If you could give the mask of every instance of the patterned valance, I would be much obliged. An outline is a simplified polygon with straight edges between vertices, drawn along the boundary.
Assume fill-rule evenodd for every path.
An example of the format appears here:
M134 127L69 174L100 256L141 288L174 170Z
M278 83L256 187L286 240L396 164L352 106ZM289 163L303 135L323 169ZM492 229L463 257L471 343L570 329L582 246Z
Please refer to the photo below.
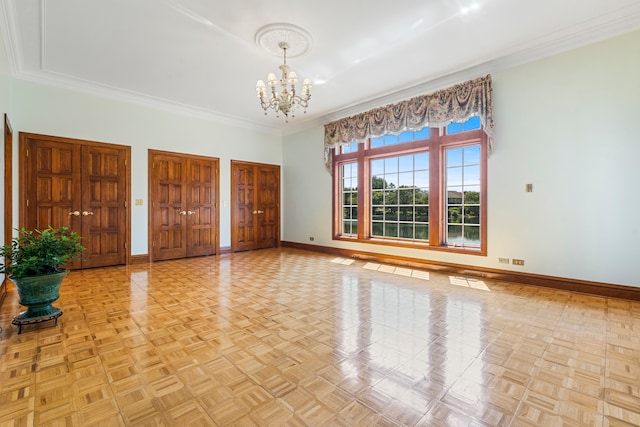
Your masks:
M493 105L491 75L462 83L446 89L440 90L432 94L418 96L405 101L380 107L369 111L335 121L325 125L324 154L326 167L331 172L333 149L338 146L349 144L353 142L362 142L368 138L380 137L386 134L399 134L405 131L417 131L427 126L444 128L452 122L463 122L474 116L479 116L484 129L487 134L490 149L493 141Z

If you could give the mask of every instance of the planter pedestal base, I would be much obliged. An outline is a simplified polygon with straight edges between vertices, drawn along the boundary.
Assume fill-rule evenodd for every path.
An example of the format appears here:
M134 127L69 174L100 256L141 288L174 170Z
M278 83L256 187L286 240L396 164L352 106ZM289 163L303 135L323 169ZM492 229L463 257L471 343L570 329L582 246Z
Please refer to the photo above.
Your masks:
M48 309L43 311L42 313L35 312L31 309L21 313L12 320L12 324L17 325L18 327L18 334L21 334L22 326L25 325L35 324L51 320L54 320L54 326L57 326L58 322L58 318L63 314L62 309L49 305Z

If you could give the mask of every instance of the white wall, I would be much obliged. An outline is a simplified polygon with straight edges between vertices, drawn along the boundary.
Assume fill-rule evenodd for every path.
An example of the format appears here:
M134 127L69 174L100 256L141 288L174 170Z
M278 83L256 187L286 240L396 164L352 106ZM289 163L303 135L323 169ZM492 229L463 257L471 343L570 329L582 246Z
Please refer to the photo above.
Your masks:
M493 74L496 128L495 147L488 160L488 253L487 257L335 241L331 239L331 178L322 165L323 128L319 127L284 138L284 227L283 240L468 265L608 283L640 286L640 271L636 266L640 233L640 200L638 196L640 183L640 89L638 78L640 67L640 32L635 32L532 63ZM498 257L525 259L525 267L498 264ZM534 192L525 193L525 183L533 183Z
M280 136L265 134L201 119L194 118L57 88L32 83L20 80L13 80L13 111L11 120L14 131L14 141L18 141L18 132L29 132L132 146L131 185L131 201L142 198L144 205L140 207L131 202L132 237L132 255L148 253L147 242L147 201L148 149L154 149L216 157L220 159L220 246L230 247L230 160L251 161L282 165L282 142Z

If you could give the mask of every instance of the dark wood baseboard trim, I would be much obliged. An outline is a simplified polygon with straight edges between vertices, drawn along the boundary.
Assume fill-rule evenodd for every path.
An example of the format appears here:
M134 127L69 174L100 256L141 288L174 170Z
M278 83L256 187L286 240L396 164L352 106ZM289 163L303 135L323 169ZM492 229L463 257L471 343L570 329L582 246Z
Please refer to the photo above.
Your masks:
M149 255L147 254L140 254L136 255L132 255L130 258L130 264L140 264L149 263Z
M291 248L306 250L345 257L413 267L448 273L477 276L494 280L510 282L549 288L606 297L625 299L640 301L640 287L596 282L590 281L502 270L433 261L390 255L359 251L293 242L282 241L280 246Z

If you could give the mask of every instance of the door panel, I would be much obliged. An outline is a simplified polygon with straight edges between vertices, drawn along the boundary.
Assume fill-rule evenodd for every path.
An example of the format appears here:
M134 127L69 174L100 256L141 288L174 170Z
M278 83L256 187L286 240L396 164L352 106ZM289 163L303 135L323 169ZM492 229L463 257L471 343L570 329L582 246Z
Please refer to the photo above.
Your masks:
M187 186L187 219L188 223L187 256L210 255L216 253L215 242L215 219L216 201L213 196L215 192L215 184L217 180L217 162L213 163L209 160L202 160L195 158L188 158L187 163L189 174L189 180Z
M120 232L126 221L126 188L125 154L123 150L115 148L84 146L82 150L83 168L82 178L83 199L81 215L82 227L82 235L87 237L91 243L83 255L83 267L94 267L123 264L125 260L125 234Z
M154 229L153 260L161 260L185 257L187 253L183 233L184 222L186 218L184 205L183 172L184 167L182 159L176 159L171 156L159 154L153 157L152 172L152 181L157 190L155 199L152 203L152 210L154 217Z
M22 174L20 179L24 184L24 192L20 195L24 203L21 207L20 223L24 228L41 230L50 226L54 227L67 226L82 236L82 244L87 248L83 254L83 260L74 262L70 268L86 268L124 264L127 260L126 244L129 238L127 223L127 206L129 173L125 164L130 152L129 147L49 136L20 133Z
M233 251L239 251L257 249L257 239L254 221L257 217L257 213L254 207L254 194L255 176L254 172L255 166L249 164L235 163L232 165L234 182L232 183L233 193L236 199L232 201L234 216L233 221Z
M218 247L218 222L217 203L218 181L218 159L206 157L149 150L150 172L149 184L150 210L149 231L152 261L216 254Z
M280 184L279 170L273 167L260 167L258 184L259 186L259 191L257 195L258 201L258 213L260 222L260 232L259 239L257 243L258 248L278 247L279 242L279 182Z
M55 228L66 226L81 234L81 223L69 213L81 210L82 199L80 173L81 169L80 164L80 145L34 139L28 141L27 156L29 163L27 191L26 228L42 230L50 225Z
M279 246L280 234L280 212L279 208L280 192L280 167L276 165L268 165L245 162L232 161L232 251L240 251L275 247Z

